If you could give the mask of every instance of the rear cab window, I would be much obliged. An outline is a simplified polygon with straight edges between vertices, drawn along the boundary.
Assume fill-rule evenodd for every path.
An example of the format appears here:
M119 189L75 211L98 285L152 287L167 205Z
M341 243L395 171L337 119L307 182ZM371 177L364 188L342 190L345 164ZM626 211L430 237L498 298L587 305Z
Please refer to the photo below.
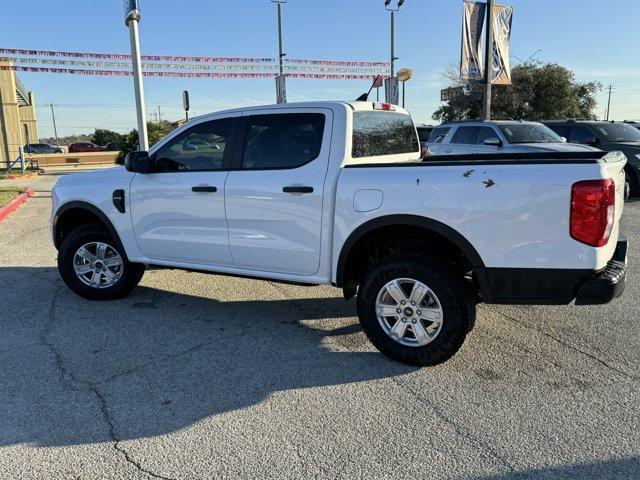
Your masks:
M411 116L405 113L389 111L367 110L358 110L353 113L352 154L352 158L357 159L376 157L385 157L403 155L399 160L419 159L420 147L416 130ZM412 153L412 158L406 155Z

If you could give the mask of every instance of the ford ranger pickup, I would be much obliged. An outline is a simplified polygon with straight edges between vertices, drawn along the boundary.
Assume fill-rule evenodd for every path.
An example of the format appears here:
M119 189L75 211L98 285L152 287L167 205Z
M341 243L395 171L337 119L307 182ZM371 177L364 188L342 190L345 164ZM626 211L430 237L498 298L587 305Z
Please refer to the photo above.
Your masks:
M440 364L456 353L474 325L477 303L578 305L605 304L622 294L625 282L627 240L619 230L624 201L624 155L596 151L475 154L421 158L419 141L411 115L399 106L367 102L318 102L244 108L211 114L192 119L145 152L131 152L124 166L61 177L53 189L52 232L61 278L77 295L94 300L116 299L129 293L140 281L147 267L164 267L309 285L330 284L342 289L346 298L356 296L357 314L366 335L381 352L398 361L420 366Z

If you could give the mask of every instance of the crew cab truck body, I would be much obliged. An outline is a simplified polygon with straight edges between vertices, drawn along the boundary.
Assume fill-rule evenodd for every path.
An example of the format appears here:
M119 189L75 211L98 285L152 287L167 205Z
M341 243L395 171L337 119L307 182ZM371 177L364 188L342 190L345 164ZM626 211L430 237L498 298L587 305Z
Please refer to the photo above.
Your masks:
M126 295L141 280L146 264L282 281L308 285L330 284L343 289L346 297L357 295L357 312L365 332L379 350L397 360L416 365L434 365L447 359L458 350L474 323L476 302L523 304L604 304L623 293L626 263L626 240L618 230L623 207L624 159L620 154L599 152L448 156L420 160L420 149L413 121L405 110L388 104L325 102L246 108L195 118L147 151L129 154L125 167L78 174L61 178L53 189L52 233L61 277L73 291L89 299L109 299ZM189 149L188 142L201 141L216 148Z

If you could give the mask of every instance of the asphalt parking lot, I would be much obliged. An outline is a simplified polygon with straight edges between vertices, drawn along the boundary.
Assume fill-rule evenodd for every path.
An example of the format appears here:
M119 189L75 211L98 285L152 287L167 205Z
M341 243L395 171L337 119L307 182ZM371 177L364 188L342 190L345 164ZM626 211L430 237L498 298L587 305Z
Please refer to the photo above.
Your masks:
M311 288L169 270L147 271L139 288L125 300L93 303L73 295L60 280L55 267L56 253L49 239L50 189L57 175L45 175L27 183L39 193L0 225L0 470L2 478L184 478L339 478L396 479L417 478L478 479L538 478L595 480L640 478L640 274L640 202L627 203L622 227L631 240L627 291L621 300L603 307L516 307L480 306L477 324L460 352L448 363L432 369L415 369L390 361L373 349L359 329L353 301L345 302L336 288Z

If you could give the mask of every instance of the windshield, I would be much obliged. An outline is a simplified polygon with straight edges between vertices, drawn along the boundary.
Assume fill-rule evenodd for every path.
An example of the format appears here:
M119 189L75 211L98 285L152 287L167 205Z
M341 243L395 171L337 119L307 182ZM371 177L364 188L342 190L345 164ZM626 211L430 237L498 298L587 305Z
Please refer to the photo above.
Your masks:
M604 136L607 141L614 142L640 142L640 130L628 124L616 123L611 123L609 124L597 124L596 129L600 134Z
M511 144L536 143L562 143L561 137L547 127L541 124L513 124L511 125L503 125L499 127Z

